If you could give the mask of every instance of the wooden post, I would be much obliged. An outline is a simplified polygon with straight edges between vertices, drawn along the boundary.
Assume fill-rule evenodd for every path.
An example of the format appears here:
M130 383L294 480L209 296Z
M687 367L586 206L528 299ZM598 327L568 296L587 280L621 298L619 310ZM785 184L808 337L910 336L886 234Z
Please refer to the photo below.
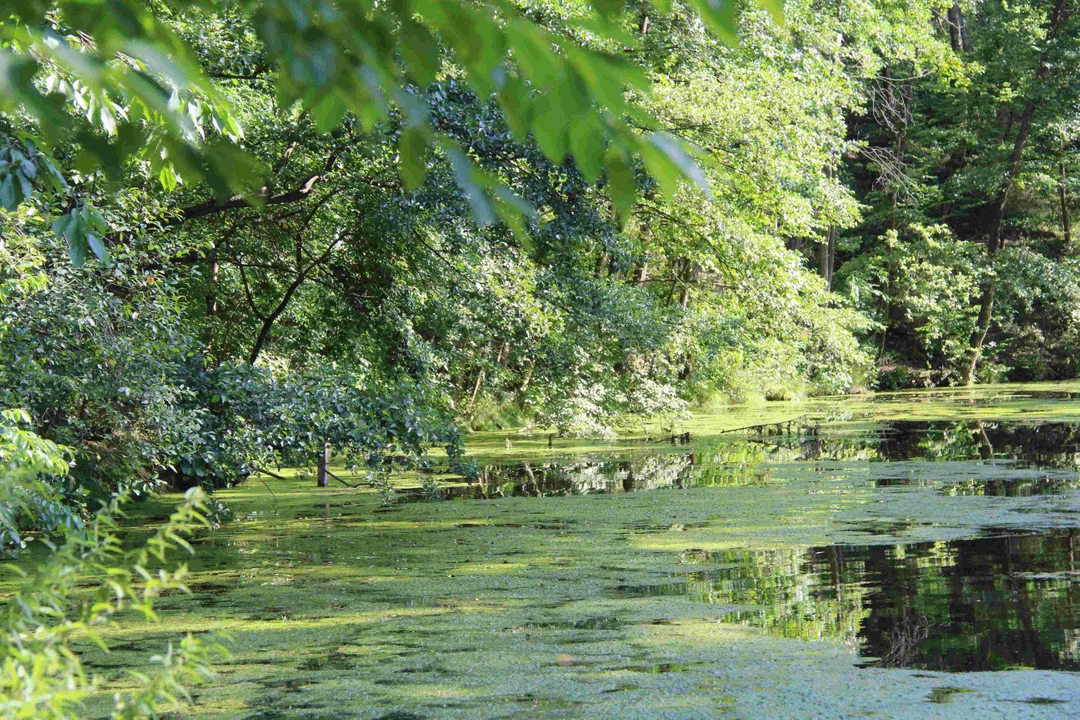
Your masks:
M330 458L330 443L324 440L323 451L318 459L317 480L317 486L321 488L328 487L328 469Z

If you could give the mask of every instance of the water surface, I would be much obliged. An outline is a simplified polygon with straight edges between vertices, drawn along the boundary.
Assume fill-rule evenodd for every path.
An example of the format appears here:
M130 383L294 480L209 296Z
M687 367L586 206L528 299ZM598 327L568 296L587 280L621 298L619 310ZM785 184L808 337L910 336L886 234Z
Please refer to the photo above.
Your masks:
M1042 534L1019 534L989 530L985 538L902 545L837 545L808 548L804 551L687 551L683 558L690 568L661 583L615 588L616 596L685 595L692 600L737 607L722 617L726 621L763 628L778 636L805 639L832 639L864 657L863 667L916 668L940 671L986 671L1025 668L1056 670L1080 670L1080 580L1077 553L1080 548L1080 530L1071 529Z
M1022 522L1009 528L983 527L971 538L901 544L849 544L770 550L684 551L680 560L692 568L648 584L616 586L613 597L679 596L716 605L739 606L722 618L727 622L762 628L781 637L835 641L863 658L862 667L914 668L941 671L991 671L1009 669L1080 670L1080 578L1075 564L1079 529L1026 528ZM837 461L828 471L858 484L860 463L884 463L862 482L870 488L922 487L948 497L975 496L1021 498L1049 496L1080 512L1074 492L1080 485L1080 424L1071 422L888 420L853 436L807 431L811 425L756 429L733 436L700 438L693 450L677 449L484 465L478 482L443 489L445 499L488 499L511 496L531 497L759 485L807 476L806 462ZM934 527L934 521L909 517L848 523L870 536L900 536L921 525ZM1072 399L1075 393L1021 393L1020 398ZM889 475L894 468L919 471Z
M183 712L184 717L244 718L439 717L1080 717L1080 600L1074 550L1080 530L1080 383L885 395L741 408L689 422L690 442L673 444L648 426L616 442L551 438L538 431L491 433L468 439L481 471L476 481L435 474L441 499L430 499L417 476L396 478L392 497L370 489L319 488L302 474L241 485L220 494L237 519L197 540L189 595L164 598L162 628L124 620L107 632L115 652L88 654L88 667L116 684L182 632L229 631L234 657ZM149 526L166 509L146 507Z

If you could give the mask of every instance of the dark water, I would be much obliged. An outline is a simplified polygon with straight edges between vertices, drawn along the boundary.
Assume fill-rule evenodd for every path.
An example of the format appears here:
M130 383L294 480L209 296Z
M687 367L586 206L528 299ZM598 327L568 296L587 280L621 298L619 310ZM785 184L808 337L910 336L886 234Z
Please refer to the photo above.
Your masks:
M1016 461L1022 467L1072 468L1080 467L1080 423L1027 423L974 421L970 422L884 422L878 434L876 447L878 459L886 461L915 459L936 460L992 459Z
M983 671L1024 668L1080 671L1080 529L1041 534L1003 534L960 541L893 546L888 545L815 547L802 551L687 553L684 559L693 570L654 585L616 587L617 596L685 595L697 601L737 606L724 620L762 628L784 637L838 641L857 649L868 667L899 667L943 671Z
M724 620L754 626L784 637L839 642L857 651L868 667L900 667L942 671L986 671L1013 668L1080 670L1080 529L1024 534L987 529L984 537L947 542L900 545L843 545L770 551L687 552L682 559L686 570L649 585L616 587L617 596L672 595L733 607ZM847 464L826 466L834 479L846 468L862 468L841 482L875 488L893 485L928 484L942 494L1013 497L1066 496L1079 486L1080 450L1080 423L888 422L858 436L792 435L696 439L691 447L635 457L574 459L487 466L479 482L446 491L446 497L487 498L511 495L544 496L779 482L820 473L821 461L842 461ZM891 477L886 464L899 461L905 469L924 462L921 478ZM909 519L898 526L861 528L868 535L901 534L917 522ZM974 461L953 477L935 462Z

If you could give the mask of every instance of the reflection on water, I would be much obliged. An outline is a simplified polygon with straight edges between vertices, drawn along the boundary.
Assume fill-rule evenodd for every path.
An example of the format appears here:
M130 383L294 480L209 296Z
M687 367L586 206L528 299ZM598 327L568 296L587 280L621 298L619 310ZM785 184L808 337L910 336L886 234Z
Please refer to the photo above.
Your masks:
M733 607L725 620L763 628L783 637L838 641L867 658L867 666L920 668L934 670L994 670L1012 667L1080 670L1080 570L1076 566L1076 530L1046 534L1003 535L949 542L902 545L837 546L763 551L687 552L682 556L682 572L649 585L616 587L618 596L675 595ZM1075 474L1061 471L1080 468L1080 425L1060 423L890 422L855 437L797 436L696 439L692 452L673 452L626 458L488 466L478 483L452 491L458 496L547 495L774 483L829 467L831 476L873 487L914 484L933 486L943 494L1021 497L1064 494L1080 486ZM856 528L870 535L902 534L915 520L897 521L897 526ZM854 468L877 468L860 475Z
M975 671L1020 668L1080 670L1080 570L1076 563L1079 529L1039 534L989 533L987 537L949 542L788 548L769 551L688 551L681 556L681 571L650 584L616 586L616 596L673 595L730 607L724 620L761 628L782 637L839 642L866 659L865 666L918 668L945 671ZM802 478L817 483L823 479L871 489L899 485L926 486L948 496L976 495L1022 497L1068 494L1080 486L1080 424L1079 423L889 422L861 434L839 436L830 434L696 438L692 450L623 457L487 466L476 483L447 491L449 496L471 498L625 492L646 489L762 485ZM912 529L919 521L908 519L850 527L869 536L898 535Z
M844 462L977 461L985 462L986 476L946 477L940 473L944 494L959 495L1025 496L1055 494L1080 486L1080 476L1045 475L1010 471L1016 469L1080 470L1080 423L940 422L893 421L859 434L842 436L823 434L801 435L695 438L692 451L668 451L634 456L598 457L486 465L476 482L442 489L442 497L477 499L510 496L538 496L622 492L638 490L763 484L777 480L777 466L830 461ZM885 475L869 480L879 486L924 482Z
M1012 460L1025 467L1074 468L1080 466L1080 423L1017 423L973 421L969 422L885 422L879 434L877 453L880 460L903 460L916 459L939 460L981 459Z
M957 406L991 407L1013 402L1029 400L1040 401L1072 400L1080 398L1080 392L1065 390L1035 390L1027 388L1004 388L997 390L988 386L982 386L977 389L965 388L941 388L934 390L887 392L880 393L861 399L864 403L885 405L909 399L924 403L933 402L942 402Z
M916 668L945 671L979 671L1021 668L1080 670L1080 530L1065 530L1047 534L1004 535L958 541L894 546L834 546L760 552L738 551L713 552L689 551L682 556L685 571L654 585L617 587L618 596L686 595L695 600L735 607L724 620L761 628L783 637L840 642L867 658L866 666Z
M476 483L442 489L443 495L448 498L489 498L505 496L544 496L632 491L637 490L714 485L742 484L766 480L766 472L754 462L747 462L745 458L728 462L710 456L706 465L702 463L697 453L674 453L631 459L605 459L568 462L523 463L511 465L490 465L483 468Z

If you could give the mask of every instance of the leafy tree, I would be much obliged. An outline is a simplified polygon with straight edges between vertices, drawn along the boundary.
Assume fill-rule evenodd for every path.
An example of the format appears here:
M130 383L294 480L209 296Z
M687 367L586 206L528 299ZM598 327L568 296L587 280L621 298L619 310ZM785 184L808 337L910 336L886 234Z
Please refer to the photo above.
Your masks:
M968 327L955 326L950 343L964 342L964 359L939 357L934 363L945 377L961 383L974 382L981 365L983 379L1019 366L1030 378L1030 351L1014 357L1016 339L1029 344L1072 313L1074 295L1067 274L1050 268L1070 267L1069 212L1070 125L1075 114L1075 89L1070 64L1077 51L1078 28L1075 11L1066 3L981 3L971 6L959 2L938 18L938 37L949 42L964 70L950 75L926 75L908 62L894 62L876 83L873 111L857 132L867 145L852 169L857 184L870 188L865 197L874 207L860 233L865 237L886 237L884 230L897 230L901 239L918 236L917 226L944 224L963 248L954 253L972 258L964 276L977 279L978 289L968 300ZM894 330L892 349L901 356L911 355L904 339L919 334L901 298L895 298L884 322ZM1036 377L1072 375L1076 363L1066 342L1039 361ZM875 241L862 240L851 250L856 257ZM1032 285L1031 267L1043 268L1043 277ZM945 279L951 271L947 262L937 269ZM933 304L941 296L931 293L924 298Z
M321 133L336 129L347 116L369 132L399 111L408 124L399 145L403 181L415 188L425 175L424 151L432 143L447 151L455 176L481 223L500 217L517 226L527 206L479 170L462 149L430 123L428 107L416 93L449 69L476 94L497 97L503 115L520 140L532 135L551 162L561 162L571 150L585 162L593 181L604 167L619 211L626 215L633 200L636 185L630 162L637 157L671 189L680 177L699 174L685 147L669 135L637 133L629 118L650 122L629 103L626 90L648 91L648 79L617 50L635 44L623 27L623 4L605 2L577 7L563 19L567 32L554 32L511 3L401 2L385 6L371 3L259 2L230 6L210 0L167 9L137 0L118 0L104 13L98 4L72 0L55 3L19 0L4 23L0 110L29 116L37 125L21 128L23 149L0 188L4 208L12 209L33 192L39 169L32 156L38 146L56 145L75 132L81 146L80 163L118 174L128 159L136 159L167 188L204 181L214 192L219 206L281 203L311 191L308 185L276 192L258 179L258 168L240 146L244 131L214 78L239 80L264 78L273 85L274 104L308 114ZM249 33L230 49L242 52L210 69L185 39L207 17L244 25ZM104 257L103 230L92 212L70 214L55 230L69 239L77 263L89 249ZM693 0L691 7L714 32L733 40L737 21L736 5ZM86 118L81 127L73 122L69 109Z

